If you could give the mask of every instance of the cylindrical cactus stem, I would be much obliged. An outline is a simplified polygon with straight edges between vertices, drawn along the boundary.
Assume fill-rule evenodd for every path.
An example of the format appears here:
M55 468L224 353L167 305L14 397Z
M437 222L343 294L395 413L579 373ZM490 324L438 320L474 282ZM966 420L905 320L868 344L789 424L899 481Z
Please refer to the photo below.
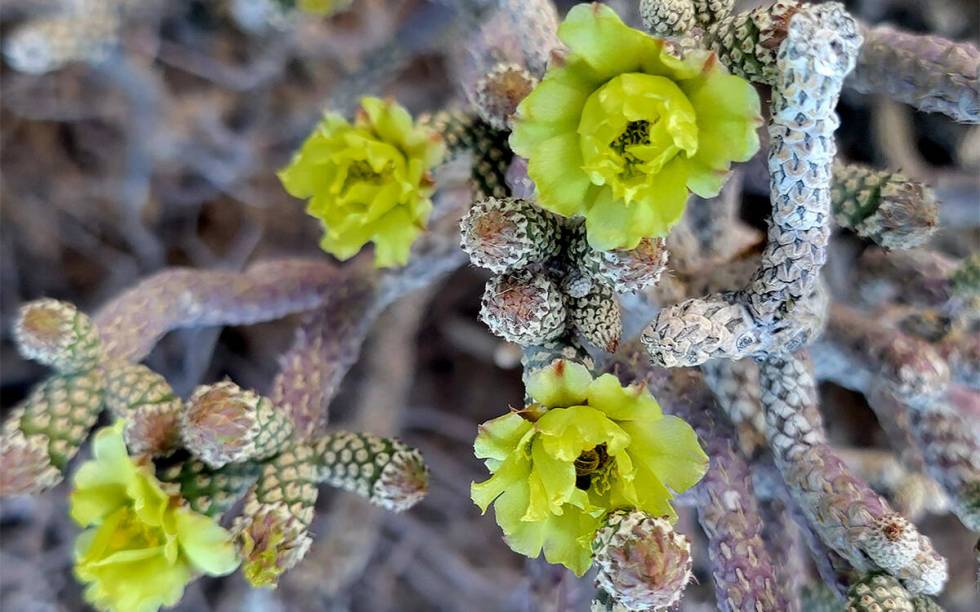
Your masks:
M580 298L566 297L566 307L571 325L584 339L597 348L610 353L616 350L623 332L622 316L619 304L614 293L606 284L595 282L588 293Z
M20 309L14 332L18 348L25 357L42 363L64 374L86 371L96 367L102 358L102 347L98 332L90 318L69 303L51 299L41 299L24 304Z
M320 437L312 443L316 480L358 494L378 506L391 511L400 512L411 508L426 495L428 484L428 470L419 451L406 445L397 439L387 438L364 433L336 432Z
M213 270L167 269L147 278L115 298L103 307L94 318L108 358L137 362L145 358L162 335L174 329L219 325L241 325L279 319L289 314L307 311L320 305L328 295L332 295L346 273L334 265L320 260L287 259L258 262L242 273Z
M899 411L908 412L913 441L921 452L927 472L941 485L948 495L953 512L958 516L965 526L973 531L980 531L980 442L972 425L957 410L951 401L951 396L957 393L971 393L967 391L952 391L947 396L909 410L907 405L900 401L895 394L883 389L876 389L869 397L869 402L877 413Z
M247 581L254 587L276 587L280 576L302 560L312 543L309 528L314 516L314 508L318 493L316 481L316 467L313 449L306 444L298 444L284 451L263 466L259 479L247 497L242 514L233 522L233 530L243 562L242 571Z
M716 399L719 406L736 428L742 452L750 456L764 444L765 421L762 409L758 367L752 359L743 359L735 361L727 359L719 359L706 362L701 367L706 385L710 388Z
M945 513L949 507L949 501L944 491L937 482L923 472L910 469L904 465L894 453L882 450L870 449L836 449L838 454L852 472L867 482L875 491L889 499L899 512L914 521L926 513Z
M938 36L915 34L883 25L862 28L862 34L865 39L855 70L847 81L847 85L862 93L881 93L923 111L943 113L957 121L965 123L980 123L980 79L978 75L980 52L975 45L968 42L954 42Z
M753 490L748 464L739 452L733 447L731 431L716 419L713 413L716 409L713 397L695 370L674 369L666 370L652 367L637 348L626 352L627 362L615 364L622 375L631 374L635 380L646 382L665 410L687 421L695 429L710 459L709 467L704 477L692 490L697 502L698 520L707 537L716 601L720 610L727 612L746 610L793 610L792 603L786 596L786 585L780 584L769 553L762 538L763 522Z
M132 455L166 455L174 451L180 444L180 418L182 402L162 376L143 365L117 360L106 365L106 382L105 405L116 417L127 420L123 436Z
M101 368L94 368L86 372L55 375L38 385L5 422L0 440L0 495L39 493L59 483L69 461L78 451L96 421L103 406L105 381Z
M814 351L819 357L821 378L828 378L844 386L860 392L870 392L874 384L884 384L899 397L910 403L926 403L942 395L950 382L949 368L938 352L926 342L892 329L851 307L836 304L831 307L826 332Z
M946 561L934 551L928 539L920 535L912 524L891 510L887 503L865 484L852 475L826 442L816 403L816 388L808 358L785 356L769 356L760 366L760 379L763 390L762 399L767 424L766 435L777 466L793 497L811 525L824 542L860 571L872 571L880 568L900 579L911 592L932 594L940 591L947 578Z
M854 21L837 2L817 5L781 2L748 15L762 20L757 24L743 14L720 21L710 39L726 48L731 68L733 49L741 49L742 27L752 23L747 54L755 53L751 71L743 61L741 71L749 78L772 85L771 117L768 128L770 143L768 158L772 206L771 225L758 270L738 295L718 294L664 308L642 337L653 361L664 366L699 365L709 359L724 356L737 357L767 352L772 345L784 351L802 345L816 330L788 323L802 311L813 310L805 319L814 324L820 322L819 310L812 303L819 294L819 271L824 264L829 237L831 166L836 151L833 136L839 121L834 111L845 74L851 69L861 41ZM772 342L771 336L786 333L779 343ZM726 36L717 37L718 31L730 30Z
M462 248L469 256L472 263L498 274L511 271L535 263L542 262L560 253L562 236L560 222L552 213L542 210L526 200L514 198L497 199L492 197L476 202L460 222Z
M858 235L889 249L908 249L922 245L935 233L939 223L938 201L930 187L896 172L882 171L864 166L834 161L831 203L835 221L839 227L852 230Z
M677 532L668 520L634 510L615 510L607 515L603 525L596 533L592 542L593 562L597 568L596 585L628 610L642 611L669 608L679 602L686 586L693 579L690 543L684 535Z
M267 458L283 450L288 444L293 432L293 427L288 414L276 406L268 399L252 391L244 390L229 381L197 387L180 416L181 434L187 449L214 469L226 464Z
M641 0L639 10L645 28L658 36L680 36L692 30L697 22L695 15L695 7L692 0Z
M916 596L911 593L897 580L888 574L876 573L870 573L852 584L847 594L846 611L852 612L942 612L942 608L931 598L921 595Z
M498 63L479 79L475 86L475 106L481 117L494 128L500 130L510 129L513 116L519 104L538 83L538 79L518 63Z
M236 502L242 498L256 481L262 470L262 465L257 462L249 462L229 464L219 469L211 469L202 461L185 453L184 456L165 459L158 463L157 475L161 482L176 485L182 498L186 500L193 511L212 517L217 517L229 510Z
M559 337L566 329L566 311L563 294L559 286L542 272L536 272L529 269L521 269L511 273L492 277L487 283L483 297L480 317L493 333L507 340L524 346L542 344Z

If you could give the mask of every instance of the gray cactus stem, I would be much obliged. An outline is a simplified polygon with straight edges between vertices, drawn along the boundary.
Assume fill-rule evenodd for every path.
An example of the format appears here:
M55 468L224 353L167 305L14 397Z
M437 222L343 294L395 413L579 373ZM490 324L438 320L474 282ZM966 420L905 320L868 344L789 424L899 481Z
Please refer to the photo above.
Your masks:
M768 443L776 464L791 494L815 531L830 548L843 557L856 569L863 572L881 569L900 579L911 592L932 594L940 592L947 578L946 561L934 551L929 540L920 534L912 524L891 509L888 503L852 474L827 444L816 402L816 385L810 360L805 354L800 356L785 355L771 356L760 364L760 377Z
M769 352L769 338L785 328L784 321L813 303L819 286L819 271L825 261L831 221L830 194L832 161L836 151L833 136L839 121L834 111L843 80L853 66L861 40L854 20L836 3L817 5L777 2L771 15L758 13L774 33L771 42L778 43L778 51L771 54L761 72L744 74L752 79L772 85L771 117L768 129L772 221L759 268L741 292L715 294L665 308L645 331L642 339L654 362L668 367L698 365L712 358L736 358ZM740 19L732 16L721 21L710 39L723 46L732 42L733 36L716 36L722 29L735 27ZM792 341L801 345L818 330L802 326L792 334ZM776 15L788 6L793 9Z
M971 42L954 42L938 36L915 34L887 26L862 27L862 35L865 40L854 71L846 81L846 85L862 93L881 93L925 112L940 112L962 123L980 123L980 51Z

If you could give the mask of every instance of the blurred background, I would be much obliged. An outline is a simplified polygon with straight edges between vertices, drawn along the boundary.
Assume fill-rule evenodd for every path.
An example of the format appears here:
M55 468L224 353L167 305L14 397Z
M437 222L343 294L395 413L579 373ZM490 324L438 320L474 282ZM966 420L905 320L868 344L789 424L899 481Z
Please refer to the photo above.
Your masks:
M257 259L276 256L328 257L318 249L319 226L282 190L275 175L327 106L346 107L362 93L390 94L415 113L436 110L461 99L454 76L455 46L467 37L453 22L452 1L355 0L350 10L331 18L281 16L267 0L130 2L121 30L120 50L95 63L74 63L42 75L13 70L9 58L0 71L0 390L5 413L46 374L42 367L18 357L11 340L11 323L21 302L47 296L72 301L89 313L141 277L167 266L238 269ZM240 576L191 584L179 611L280 610L587 610L592 591L589 580L514 554L505 545L491 516L482 517L469 499L469 483L486 475L471 451L476 425L523 401L517 351L489 334L476 318L486 275L470 267L392 307L380 321L331 409L333 424L366 431L394 432L422 450L433 473L430 494L420 506L402 515L387 514L346 493L324 490L319 499L314 546L305 561L284 577L277 591L251 591ZM888 101L846 92L841 104L840 151L851 160L897 169L930 182L961 186L945 194L944 221L951 228L980 213L976 177L980 169L980 133L939 115L924 115ZM82 610L81 591L71 575L71 548L77 529L67 517L66 484L38 497L0 502L0 609L7 611ZM289 346L295 319L249 327L187 331L166 336L147 361L184 396L198 384L230 377L243 386L266 391L277 369L277 356ZM849 0L847 6L867 23L886 22L959 40L977 40L980 11L975 0ZM971 536L951 515L926 517L921 528L950 560L951 580L942 601L948 610L977 610ZM861 396L825 384L822 402L835 446L887 448L887 440ZM689 588L681 610L715 609L700 529L688 510L682 510L680 530L694 537L696 583ZM0 36L5 37L25 22L60 10L58 1L0 0ZM935 244L957 257L979 244L976 229L943 229ZM746 196L745 220L762 228L769 204L765 196ZM638 24L634 1L608 2ZM574 3L558 2L561 13Z

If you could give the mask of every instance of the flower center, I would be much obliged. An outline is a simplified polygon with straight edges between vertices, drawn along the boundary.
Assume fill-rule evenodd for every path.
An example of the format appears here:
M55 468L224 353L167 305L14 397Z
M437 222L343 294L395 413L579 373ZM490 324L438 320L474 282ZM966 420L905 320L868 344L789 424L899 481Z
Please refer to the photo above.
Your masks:
M576 473L576 487L582 490L588 490L595 484L598 492L603 493L608 487L608 473L615 460L607 454L606 444L600 444L592 449L582 452L574 462Z
M657 190L655 176L680 154L688 158L697 151L698 143L697 119L692 104L676 83L665 77L638 73L625 73L611 79L591 94L584 104L577 131L583 163L582 168L589 176L592 184L610 186L615 198L624 200L628 204L634 200L648 198Z
M608 146L621 156L626 164L622 172L625 177L633 177L638 171L636 167L643 162L631 150L631 145L650 145L650 122L646 120L629 121L624 131Z
M381 172L375 172L367 161L361 160L357 160L350 163L347 170L347 174L342 188L342 192L346 192L354 183L360 183L365 182L377 185L381 184L389 173L387 164Z
M131 507L122 507L114 518L118 521L113 527L112 535L107 544L107 554L125 550L136 550L156 547L161 544L159 529L150 526L140 519Z

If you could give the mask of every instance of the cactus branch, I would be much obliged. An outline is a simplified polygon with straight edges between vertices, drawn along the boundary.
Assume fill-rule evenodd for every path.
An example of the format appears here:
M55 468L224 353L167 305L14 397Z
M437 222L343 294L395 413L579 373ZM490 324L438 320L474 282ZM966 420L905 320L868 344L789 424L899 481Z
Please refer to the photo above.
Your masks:
M343 274L337 267L323 261L294 259L259 263L242 273L183 269L169 269L153 275L120 295L102 308L93 319L102 336L108 358L140 361L147 355L161 336L174 329L205 326L249 324L281 318L289 314L310 310L321 304Z
M932 594L940 592L947 577L946 561L934 551L928 539L920 535L912 524L891 509L888 504L864 483L852 475L826 442L822 424L816 404L816 387L809 359L792 356L771 356L760 365L760 378L763 390L762 398L767 424L767 438L776 463L792 495L816 532L828 546L846 559L859 571L884 570L901 580L911 592Z
M980 123L980 76L980 51L971 42L953 42L938 36L914 34L886 26L862 27L862 35L865 40L855 69L846 82L848 86L862 93L883 93L898 101L927 112L941 112L961 123Z
M664 309L645 331L642 339L653 361L666 366L697 365L716 357L736 358L769 352L768 340L801 304L811 303L819 285L819 271L825 261L830 221L831 164L836 151L833 134L839 122L834 111L844 77L851 70L861 40L855 23L839 4L805 5L778 2L769 13L752 13L766 19L770 46L761 42L756 45L760 61L753 70L741 70L749 78L771 84L773 89L769 129L769 155L772 219L760 266L746 287L738 294L720 294L688 301ZM778 343L789 351L817 331L801 326L803 333L794 333L794 341ZM732 28L731 17L718 23L718 28ZM712 40L723 45L732 43L716 33Z

